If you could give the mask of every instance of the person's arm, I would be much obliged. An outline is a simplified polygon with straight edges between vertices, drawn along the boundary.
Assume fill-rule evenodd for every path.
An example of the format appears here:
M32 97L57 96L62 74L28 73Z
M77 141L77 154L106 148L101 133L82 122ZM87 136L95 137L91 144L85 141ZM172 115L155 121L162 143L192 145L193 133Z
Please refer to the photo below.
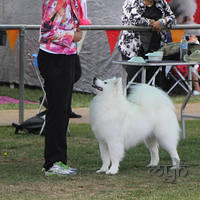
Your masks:
M91 21L88 19L87 12L87 4L86 0L80 0L80 4L81 8L80 8L82 12L82 15L80 21L80 25L91 25Z
M159 32L163 29L161 28L167 26L165 27L171 28L173 24L174 26L176 23L175 15L174 15L169 6L165 0L163 0L161 1L162 5L163 11L164 14L162 18L156 21L151 21L150 27L151 26L153 31Z
M86 0L80 0L81 2L82 9L83 13L83 19L88 19L87 10L87 4Z
M164 12L164 16L161 18L163 19L165 24L163 25L166 26L169 28L170 28L174 25L176 24L176 20L175 16L170 7L166 1L167 0L162 0L162 2L161 0Z
M83 35L83 33L79 28L74 34L73 42L78 42L82 39Z

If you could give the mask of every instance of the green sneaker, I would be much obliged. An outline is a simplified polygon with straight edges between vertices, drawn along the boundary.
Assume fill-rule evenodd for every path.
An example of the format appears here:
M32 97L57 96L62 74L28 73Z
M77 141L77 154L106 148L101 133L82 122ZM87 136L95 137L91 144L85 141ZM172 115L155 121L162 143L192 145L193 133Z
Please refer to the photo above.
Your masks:
M72 168L67 165L63 164L60 160L59 162L55 162L58 164L63 167L67 170L72 171L76 171L77 173L77 169L76 168Z
M46 176L57 175L75 175L77 174L77 170L76 169L72 170L71 169L73 168L71 168L66 165L65 165L61 162L58 162L54 163L52 167L49 170L45 171L44 169L44 173Z

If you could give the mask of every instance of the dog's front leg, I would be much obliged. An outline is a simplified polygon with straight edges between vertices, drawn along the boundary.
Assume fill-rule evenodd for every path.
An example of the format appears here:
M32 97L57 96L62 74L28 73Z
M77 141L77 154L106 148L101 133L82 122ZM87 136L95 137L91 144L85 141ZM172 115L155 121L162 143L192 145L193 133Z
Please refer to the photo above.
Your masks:
M110 157L107 144L103 143L105 142L100 141L99 143L99 147L102 161L102 166L98 171L97 169L96 173L100 173L108 171L110 164Z
M118 173L119 168L119 164L122 159L123 159L124 155L124 147L122 143L120 142L113 142L111 145L110 143L108 147L109 149L111 161L112 163L110 169L105 173L108 174L114 174Z

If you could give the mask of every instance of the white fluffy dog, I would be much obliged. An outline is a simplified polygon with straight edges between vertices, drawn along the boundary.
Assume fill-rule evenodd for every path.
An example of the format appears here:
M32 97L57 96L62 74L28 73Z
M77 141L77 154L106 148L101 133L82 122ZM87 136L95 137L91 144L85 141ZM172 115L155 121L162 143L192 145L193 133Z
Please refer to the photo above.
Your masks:
M170 154L174 168L178 168L180 161L177 151L177 146L179 138L179 124L176 115L174 111L174 107L169 97L161 90L146 84L138 84L132 88L128 98L124 96L122 86L121 78L114 78L102 81L94 77L93 85L97 90L98 92L91 103L90 108L90 119L92 130L99 143L100 152L102 161L102 166L96 173L104 172L107 174L116 174L118 171L120 162L124 156L125 150L135 146L139 143L144 142L150 152L151 158L149 166L156 166L159 162L159 156L158 147L160 145Z

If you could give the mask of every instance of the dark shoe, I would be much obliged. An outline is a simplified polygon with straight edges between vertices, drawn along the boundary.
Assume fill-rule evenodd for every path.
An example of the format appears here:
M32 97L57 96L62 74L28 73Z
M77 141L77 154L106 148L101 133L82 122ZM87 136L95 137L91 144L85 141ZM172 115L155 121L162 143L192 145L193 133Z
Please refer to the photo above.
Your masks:
M82 116L73 112L71 112L69 117L72 118L81 118Z

